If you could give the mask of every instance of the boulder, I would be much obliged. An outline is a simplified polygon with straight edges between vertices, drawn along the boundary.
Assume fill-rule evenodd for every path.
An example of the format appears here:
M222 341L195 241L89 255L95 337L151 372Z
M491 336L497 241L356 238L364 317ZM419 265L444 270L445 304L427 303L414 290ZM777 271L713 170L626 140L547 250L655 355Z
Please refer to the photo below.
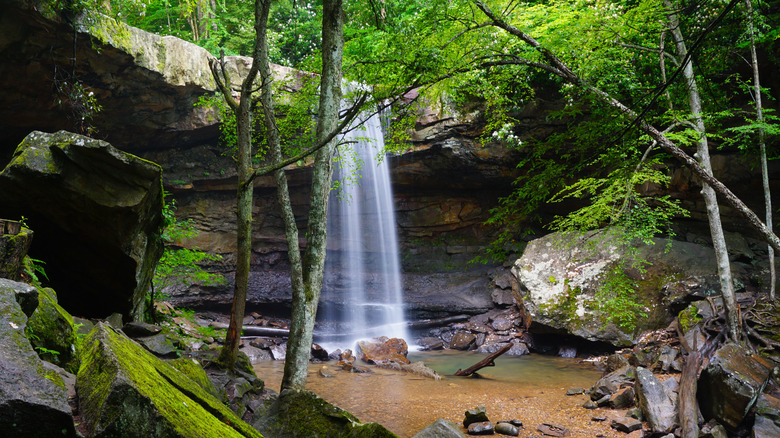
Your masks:
M458 331L453 337L449 344L450 349L461 350L467 350L474 345L476 340L476 336L470 332L462 331Z
M389 338L383 336L367 340L361 340L356 343L356 357L366 363L373 364L388 362L395 362L401 364L408 364L411 362L407 359L408 347L405 341L399 338Z
M615 244L615 229L605 229L582 233L560 232L547 235L529 242L521 258L514 263L511 272L517 281L524 306L532 318L531 332L568 333L590 341L606 342L619 347L631 345L634 335L608 321L608 315L599 311L594 299L596 293L606 282L615 263L625 255L625 249ZM625 272L637 286L636 296L647 297L646 307L655 310L642 329L664 328L693 298L715 294L718 290L710 287L710 283L717 285L717 272L712 248L694 243L678 241L669 242L656 238L653 245L638 244L638 258L648 261L651 267L640 275L630 270ZM735 277L744 284L749 284L749 271L735 268ZM697 279L695 287L682 287L692 279Z
M101 322L97 324L84 341L81 366L77 378L77 388L81 415L89 435L95 437L124 436L131 430L134 436L184 437L214 436L227 437L262 437L259 433L239 418L219 400L215 398L195 382L170 365L152 355L123 334Z
M666 433L671 432L676 423L677 417L676 407L674 402L667 392L665 387L653 374L650 370L642 367L636 367L636 382L634 388L634 392L636 392L637 403L643 414L644 420L648 422L651 430L655 433Z
M51 134L36 131L29 134L15 151L12 160L0 174L0 216L26 216L37 235L30 252L47 263L47 273L53 287L58 291L60 304L72 313L88 317L102 317L114 311L120 312L130 319L141 319L145 309L145 296L150 287L154 269L163 249L160 235L162 224L162 199L161 168L155 164L118 150L106 142L63 131Z
M76 434L67 399L68 395L66 387L58 373L44 367L42 360L38 357L25 336L25 331L28 319L17 301L17 291L22 294L28 294L29 285L4 279L0 284L0 429L4 436L22 437L26 438L63 436L75 438Z
M76 330L72 316L58 304L56 292L50 288L41 288L39 292L39 305L28 320L28 338L33 346L37 350L40 357L65 369L70 372L75 373L78 369L78 360L75 347L77 339Z
M440 419L425 427L411 438L466 438L467 436L457 424L451 421L443 419Z
M464 411L464 415L463 426L466 427L473 423L482 422L490 422L486 412L486 408L483 406L478 406L478 407Z
M750 406L756 401L767 378L772 368L768 363L733 342L729 342L720 348L713 356L708 365L702 372L698 384L697 396L702 415L706 418L714 418L729 430L733 431L741 424Z
M10 230L2 231L7 221L0 219L0 278L5 278L16 281L20 281L24 264L24 259L27 254L32 242L33 233L30 229L23 227L18 230ZM12 233L5 231L17 231Z
M256 429L262 432L264 436L283 438L317 438L340 437L365 438L397 438L397 436L382 426L376 423L361 423L355 416L344 410L327 402L315 394L309 391L299 391L286 389L261 407L264 411L253 424Z

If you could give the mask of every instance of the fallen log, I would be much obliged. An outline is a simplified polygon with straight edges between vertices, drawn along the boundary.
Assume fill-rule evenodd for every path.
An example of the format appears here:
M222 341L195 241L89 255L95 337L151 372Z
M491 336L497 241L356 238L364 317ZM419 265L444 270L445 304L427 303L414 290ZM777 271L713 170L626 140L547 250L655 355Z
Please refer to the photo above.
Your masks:
M242 331L242 335L251 336L288 337L289 337L289 329L275 328L271 327L255 326L243 326ZM208 325L217 329L227 329L228 325L223 323L213 322Z
M419 329L440 326L456 322L464 321L469 319L469 315L462 314L458 315L435 319L431 319L416 321L412 321L407 323L407 327L414 329Z
M496 352L488 356L479 362L465 370L460 369L453 375L458 376L468 376L474 373L482 368L489 366L495 366L494 360L501 355L508 351L512 347L512 343L507 343L503 348Z

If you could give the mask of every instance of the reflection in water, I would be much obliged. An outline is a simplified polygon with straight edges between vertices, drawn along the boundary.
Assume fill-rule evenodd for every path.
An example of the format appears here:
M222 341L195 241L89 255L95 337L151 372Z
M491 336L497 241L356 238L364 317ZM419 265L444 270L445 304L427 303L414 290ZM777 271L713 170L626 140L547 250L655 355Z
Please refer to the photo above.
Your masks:
M447 351L435 352L414 352L409 354L410 361L423 361L444 376L439 382L417 376L372 367L373 374L352 374L338 370L335 361L310 365L307 387L327 400L353 413L362 421L374 421L382 424L402 437L409 437L437 419L442 418L461 423L464 410L484 405L492 421L518 419L525 423L526 432L520 436L536 435L536 427L543 422L559 423L570 429L573 437L593 437L600 434L606 437L617 437L621 435L608 427L610 422L591 422L593 412L581 408L588 396L564 396L566 390L573 387L589 388L602 375L590 365L578 363L572 359L535 355L519 357L498 357L495 367L482 368L480 378L453 377L458 368L465 368L485 357L481 354ZM271 389L278 390L283 372L283 362L265 361L255 364L255 370ZM336 375L331 378L322 378L317 371L325 365Z

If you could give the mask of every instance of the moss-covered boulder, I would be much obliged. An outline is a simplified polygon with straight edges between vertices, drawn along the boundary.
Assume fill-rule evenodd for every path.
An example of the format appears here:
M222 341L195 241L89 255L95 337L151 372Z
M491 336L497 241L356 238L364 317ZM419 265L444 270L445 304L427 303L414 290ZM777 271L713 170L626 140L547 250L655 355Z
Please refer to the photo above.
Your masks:
M17 301L17 292L27 296L30 288L28 285L3 279L0 283L0 435L17 438L38 437L69 437L76 436L70 409L67 400L67 391L63 382L57 373L46 369L25 336L25 331L28 319Z
M361 438L397 438L397 436L378 423L362 423L352 414L324 400L310 391L283 390L278 397L267 405L267 410L264 416L252 424L266 435L281 438L334 438L338 437Z
M50 288L41 288L39 292L39 305L30 317L28 324L27 336L33 346L37 350L40 357L45 360L60 366L70 372L75 373L78 369L78 362L76 352L76 331L72 316L58 304L56 292Z
M241 420L230 410L195 382L170 365L152 355L120 332L102 323L98 323L84 341L76 384L82 416L90 436L97 438L134 436L163 438L184 437L262 437L260 433Z
M51 286L57 290L60 304L73 314L88 317L101 318L118 311L128 319L140 319L144 310L146 293L150 286L154 268L163 250L159 235L162 224L162 200L161 169L158 165L118 150L106 142L63 131L51 134L34 131L28 135L15 151L12 160L0 173L0 217L26 217L36 234L29 254L44 261Z
M5 278L17 281L21 279L24 259L32 242L33 232L29 229L24 227L17 233L4 233L2 224L4 220L0 219L0 278Z

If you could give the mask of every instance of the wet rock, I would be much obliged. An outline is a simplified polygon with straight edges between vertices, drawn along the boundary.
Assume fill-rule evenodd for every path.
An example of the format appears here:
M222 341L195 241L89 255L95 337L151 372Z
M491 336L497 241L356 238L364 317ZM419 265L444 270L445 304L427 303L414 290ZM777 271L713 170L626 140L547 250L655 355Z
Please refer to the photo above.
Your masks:
M319 345L314 342L311 347L311 355L312 359L323 361L328 361L329 357L328 352Z
M565 395L570 396L575 395L579 395L584 393L586 391L582 388L570 388L566 393Z
M774 421L766 417L758 416L755 421L753 428L751 438L775 438L780 437L780 426Z
M475 408L464 411L464 418L463 423L464 427L466 427L473 423L480 422L488 422L489 420L484 406L480 406Z
M607 417L602 415L598 415L600 416L595 416L591 417L591 421L598 422L603 422L607 420Z
M526 344L516 339L512 341L512 347L505 354L509 356L520 356L530 354L530 352Z
M16 291L23 295L29 294L29 285L9 280L0 281L0 429L4 436L37 437L76 436L70 409L67 400L68 395L61 378L57 374L45 369L42 361L36 354L25 335L27 317L16 299Z
M558 352L558 356L564 358L575 358L577 354L577 350L576 347L566 346L561 346Z
M492 354L500 350L506 346L507 344L506 343L490 344L486 343L479 347L476 351L479 353L488 354ZM507 353L503 353L508 354L508 350Z
M759 398L756 404L756 415L752 438L759 438L780 437L780 399L767 394L762 394Z
M561 425L553 423L543 423L536 429L541 433L546 436L559 437L563 437L571 435L567 428Z
M491 326L496 330L508 330L514 326L514 322L506 317L500 316L491 321Z
M616 409L626 409L635 406L635 393L633 387L627 387L621 389L615 394L611 398L609 404L611 408Z
M172 339L168 337L165 333L159 333L150 337L137 338L136 341L149 351L159 357L169 357L174 356L177 350Z
M163 252L162 241L158 238L162 225L162 170L158 165L118 150L106 142L63 131L51 134L35 131L28 135L16 150L11 162L0 174L0 216L11 217L27 216L36 233L36 254L47 262L46 270L61 305L72 313L90 317L102 317L110 312L118 312L133 320L142 320L155 264Z
M0 219L0 278L4 278L15 281L20 281L23 271L25 258L32 243L33 231L25 227L21 227L19 231L6 234L3 227L9 222Z
M341 354L339 359L340 361L349 362L353 362L357 360L350 349L345 349Z
M251 363L254 363L262 361L267 361L274 360L269 350L258 348L254 346L250 343L249 345L243 345L240 347L240 351L247 355Z
M674 402L669 396L665 388L657 378L649 370L642 367L636 367L636 383L634 387L637 396L638 406L642 411L644 419L648 422L651 430L655 433L665 433L670 432L675 425L676 421L676 410Z
M494 428L493 424L489 421L483 421L479 422L473 422L468 425L468 435L490 435L494 434Z
M720 424L713 420L701 427L699 438L728 438L728 434L725 428Z
M285 360L286 356L286 350L288 344L284 343L280 345L272 345L270 348L270 353L274 360L281 361Z
M397 338L389 338L383 336L371 339L358 341L356 348L356 357L365 363L372 364L387 362L393 362L401 364L408 364L411 362L407 359L408 349L407 344L403 339Z
M591 410L594 409L598 408L598 404L595 401L589 400L583 404L583 408Z
M628 433L638 430L642 429L642 422L634 418L628 417L621 417L612 420L611 425L612 428L621 432Z
M432 423L416 434L411 438L464 438L467 436L457 424L451 421L443 419L439 419Z
M122 331L131 338L144 337L155 335L161 332L162 328L156 325L150 324L145 322L137 321L133 321L126 324L122 327Z
M318 370L319 375L325 378L331 378L335 376L332 371L325 366L323 366Z
M661 347L657 361L655 363L653 368L659 372L668 373L673 370L673 365L677 357L679 352L678 350L667 345Z
M635 369L630 366L625 366L610 373L598 380L588 392L593 401L601 400L605 397L610 396L616 392L623 386L627 386L631 384L635 377Z
M418 339L417 343L421 350L426 351L440 350L444 349L445 344L441 339L434 337L426 337Z
M106 317L104 320L106 322L112 327L118 330L121 330L124 324L123 321L123 317L121 313L115 312Z
M762 359L753 355L738 345L730 342L721 347L713 356L709 364L701 374L698 384L698 399L702 414L707 418L713 418L730 430L736 429L741 423L750 405L757 397L772 368Z
M341 357L342 351L339 349L337 349L329 353L329 359L337 361L341 359Z
M474 344L476 340L476 336L472 333L463 331L460 331L455 333L455 334L450 342L449 347L456 350L467 350Z
M507 422L498 422L495 427L495 432L501 434L511 436L519 436L519 429L515 426Z
M615 353L608 356L606 362L606 371L611 372L626 366L629 366L628 358L620 353Z

